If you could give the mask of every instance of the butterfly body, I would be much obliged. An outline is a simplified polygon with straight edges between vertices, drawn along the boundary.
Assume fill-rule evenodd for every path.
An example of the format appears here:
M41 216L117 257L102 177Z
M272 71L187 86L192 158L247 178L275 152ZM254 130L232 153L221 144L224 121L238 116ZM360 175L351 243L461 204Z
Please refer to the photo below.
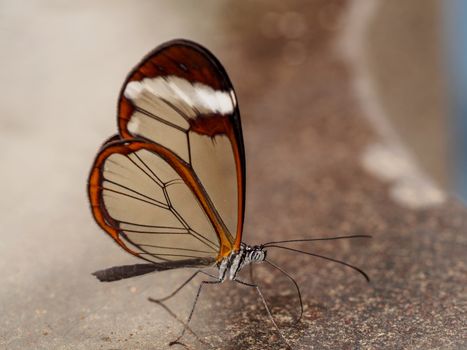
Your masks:
M225 258L220 262L219 267L219 280L223 282L228 278L230 280L236 280L238 272L248 265L254 263L260 263L265 261L267 255L267 251L260 246L250 246L242 243L238 252L232 251L229 256Z

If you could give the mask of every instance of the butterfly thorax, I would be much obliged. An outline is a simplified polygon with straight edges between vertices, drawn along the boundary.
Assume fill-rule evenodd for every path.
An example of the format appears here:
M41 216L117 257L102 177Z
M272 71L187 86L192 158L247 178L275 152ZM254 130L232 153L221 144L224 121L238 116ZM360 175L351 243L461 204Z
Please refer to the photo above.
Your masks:
M239 271L244 267L249 264L254 263L260 263L266 259L267 251L261 246L250 246L242 243L239 250L237 252L233 251L225 258L220 262L219 267L219 278L222 282L227 278L230 280L235 280Z

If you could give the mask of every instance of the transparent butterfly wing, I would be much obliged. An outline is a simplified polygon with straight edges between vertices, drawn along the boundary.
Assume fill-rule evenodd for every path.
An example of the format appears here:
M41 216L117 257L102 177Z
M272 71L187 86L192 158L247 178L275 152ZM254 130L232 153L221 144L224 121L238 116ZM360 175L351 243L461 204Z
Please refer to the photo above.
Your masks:
M244 211L245 173L245 158L240 119L235 93L231 83L223 67L211 53L197 44L182 40L177 40L164 45L156 49L143 59L128 76L124 84L120 95L118 115L119 132L123 138L130 139L136 137L165 146L190 165L199 178L223 227L220 236L225 236L222 240L231 244L231 249L238 249L241 239Z
M94 163L89 180L89 195L94 215L99 225L127 251L144 259L155 263L187 261L190 265L194 263L207 264L216 260L220 249L220 241L212 221L216 217L209 210L209 204L199 199L204 197L203 189L194 173L169 150L160 145L133 140L111 141L102 147Z

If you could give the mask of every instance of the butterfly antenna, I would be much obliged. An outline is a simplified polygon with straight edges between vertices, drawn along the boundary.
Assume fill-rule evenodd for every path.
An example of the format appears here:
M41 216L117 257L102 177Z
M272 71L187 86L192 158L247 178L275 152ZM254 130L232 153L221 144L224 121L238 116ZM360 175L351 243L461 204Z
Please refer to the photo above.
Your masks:
M364 271L357 267L340 260L335 259L321 255L314 253L307 252L293 248L276 245L269 245L268 248L278 248L291 251L300 253L316 257L341 264L353 269L361 274L367 281L367 282L371 282L368 276Z
M340 236L325 238L321 238L301 239L297 239L278 241L268 242L264 244L262 244L263 247L267 247L271 245L285 243L302 242L323 241L339 240L344 239L365 238L372 238L372 236L370 235L350 235L346 236Z
M303 308L303 304L300 290L298 284L295 279L284 270L280 267L270 261L266 259L264 261L268 263L270 265L281 272L285 275L292 281L296 288L299 299L300 305L300 312L299 316L295 322L294 323L295 326L301 319L304 311Z

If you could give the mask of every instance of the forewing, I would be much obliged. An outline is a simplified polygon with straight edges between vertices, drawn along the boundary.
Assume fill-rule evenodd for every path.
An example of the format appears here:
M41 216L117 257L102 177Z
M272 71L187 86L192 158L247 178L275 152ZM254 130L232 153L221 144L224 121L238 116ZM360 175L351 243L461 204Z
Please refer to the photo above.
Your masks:
M116 141L111 139L100 150L90 174L88 190L94 216L99 225L119 244L127 251L146 260L157 263L174 262L176 267L187 265L206 265L215 261L219 255L220 243L216 230L217 222L207 203L202 201L204 194L196 176L186 164L169 150L160 145L138 141Z
M238 107L234 90L224 69L216 58L208 51L197 44L182 40L175 40L155 49L130 73L123 86L119 99L118 116L119 133L123 139L142 138L148 141L159 144L170 150L188 165L196 174L205 190L208 202L212 203L212 209L218 217L221 228L219 234L224 246L222 251L226 254L232 249L238 249L241 239L244 213L245 163L243 141Z

